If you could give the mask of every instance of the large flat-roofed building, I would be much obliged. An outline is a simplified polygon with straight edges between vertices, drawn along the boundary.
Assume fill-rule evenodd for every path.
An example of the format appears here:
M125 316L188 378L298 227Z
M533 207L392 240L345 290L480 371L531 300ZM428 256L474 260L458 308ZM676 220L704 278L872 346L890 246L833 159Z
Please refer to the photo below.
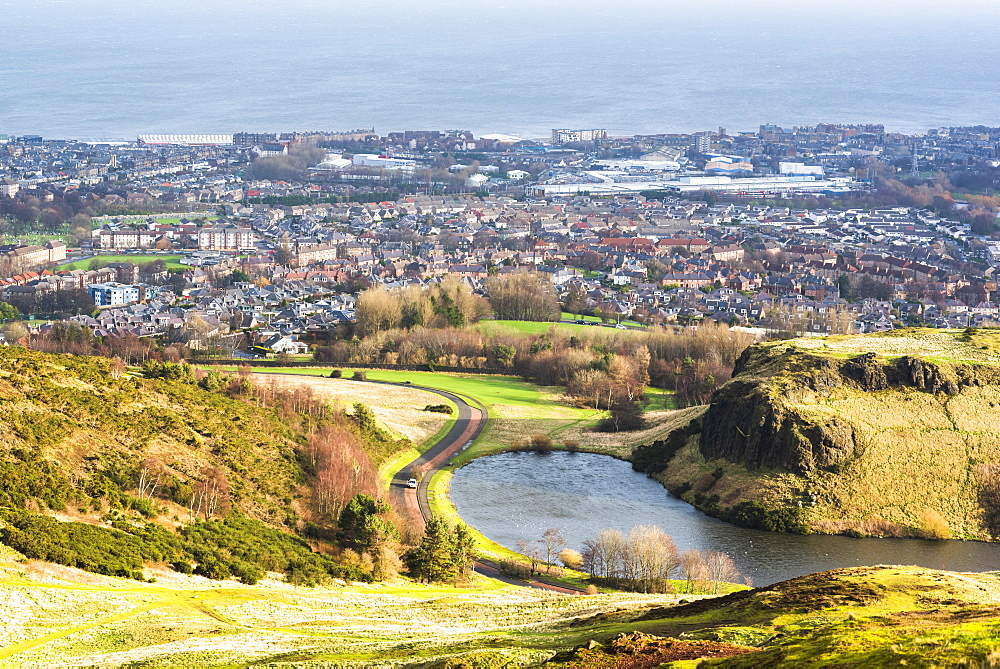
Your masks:
M141 290L139 286L135 285L129 285L110 282L108 283L88 285L87 289L93 300L96 306L115 306L128 304L140 301L141 295Z
M813 176L784 176L736 178L725 176L698 176L663 179L634 180L628 174L600 172L584 172L591 179L585 182L538 184L526 189L534 195L551 196L582 194L603 195L639 193L643 191L665 191L679 193L687 193L709 190L745 197L772 194L819 193L844 193L861 187L858 182L845 178L819 179Z
M783 175L813 175L822 177L824 174L824 167L820 165L807 165L803 163L795 162L779 162L779 172Z
M415 160L394 158L386 155L368 154L355 154L352 161L354 166L374 167L392 170L406 171L411 170L416 166Z
M186 146L207 145L234 145L234 135L230 134L143 134L138 137L139 143L149 145L182 145Z
M231 226L218 226L214 227L203 228L198 231L198 248L214 250L234 250L246 248L253 248L257 240L257 236L251 228Z
M603 129L580 129L576 130L570 129L552 129L552 142L556 144L561 144L573 142L590 142L607 138L607 132Z
M163 233L147 230L114 230L101 229L96 238L98 248L111 249L127 249L152 248L163 235Z
M20 272L49 265L66 259L66 246L62 241L54 240L41 245L6 245L0 248L0 255L8 262L7 269L14 272Z

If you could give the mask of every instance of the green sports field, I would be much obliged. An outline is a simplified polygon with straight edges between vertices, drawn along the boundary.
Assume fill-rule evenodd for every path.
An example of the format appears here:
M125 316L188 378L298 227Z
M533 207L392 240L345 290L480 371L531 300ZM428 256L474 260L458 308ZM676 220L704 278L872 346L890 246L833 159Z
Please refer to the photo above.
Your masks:
M138 265L144 265L159 260L164 260L168 269L187 267L178 262L182 255L176 255L157 254L143 255L118 254L109 254L105 255L99 255L83 260L74 261L61 265L56 269L89 269L92 263L96 260L101 268L112 263L130 263Z
M580 333L597 333L624 332L632 331L640 326L629 321L623 322L629 329L621 330L611 327L587 325L572 323L564 323L504 320L482 320L476 326L485 334L510 333L529 335L538 335L548 333L554 328L558 332L572 335ZM589 317L588 322L600 322L596 319Z

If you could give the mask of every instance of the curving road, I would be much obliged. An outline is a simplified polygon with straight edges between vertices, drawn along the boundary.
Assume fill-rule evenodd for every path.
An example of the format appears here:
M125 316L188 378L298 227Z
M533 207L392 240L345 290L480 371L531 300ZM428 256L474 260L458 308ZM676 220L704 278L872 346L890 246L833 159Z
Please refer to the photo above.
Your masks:
M413 511L411 515L425 523L432 515L427 496L428 483L436 472L455 455L468 446L480 435L488 419L488 413L485 407L475 399L470 400L477 406L470 405L465 399L447 391L405 383L368 381L374 383L406 386L433 393L452 401L458 409L458 415L455 423L442 439L420 456L404 466L395 473L391 482L390 491L400 503L402 508L407 508ZM522 580L503 575L495 565L481 560L476 560L474 568L477 573L510 584L566 594L579 595L581 591L535 580ZM415 490L407 487L407 481L415 470L423 473Z
M471 404L466 399L447 391L409 383L369 380L366 382L413 388L438 395L452 401L459 411L456 421L445 435L424 453L395 472L390 487L390 493L399 503L399 508L408 509L413 520L424 524L432 515L427 496L427 486L433 475L455 455L469 445L480 435L488 420L488 413L484 405L470 397ZM508 577L500 573L495 565L478 559L474 567L476 572L512 585L535 588L557 593L579 595L582 591L535 580L524 580ZM420 478L417 489L408 488L406 484L410 477ZM423 470L423 477L416 477L411 474L415 470ZM300 374L295 376L317 378L311 375ZM271 372L257 372L263 374L287 374Z
M405 465L394 474L390 488L391 493L402 503L403 507L418 511L415 515L425 522L432 516L427 496L427 485L434 473L438 470L456 454L469 445L477 438L485 427L488 416L485 406L472 399L477 406L470 405L466 400L450 392L413 384L378 381L368 382L409 387L436 394L449 400L455 404L458 410L456 421L449 430L440 440L421 455ZM406 483L410 477L419 478L418 486L415 490L407 487ZM423 477L412 476L417 471L423 471Z

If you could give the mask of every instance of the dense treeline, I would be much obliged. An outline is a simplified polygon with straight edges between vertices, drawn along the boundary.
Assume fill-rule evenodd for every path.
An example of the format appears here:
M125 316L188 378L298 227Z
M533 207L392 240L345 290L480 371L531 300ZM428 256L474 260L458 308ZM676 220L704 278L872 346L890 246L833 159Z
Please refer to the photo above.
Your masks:
M503 276L490 277L486 282L485 288L491 307L496 318L503 320L541 321L559 321L561 316L561 307L552 284L548 279L536 273L521 272Z
M705 324L696 329L621 332L604 329L583 330L571 335L556 328L542 335L526 335L514 332L484 332L474 329L443 329L423 328L382 330L373 335L352 341L342 341L317 350L316 360L342 364L389 364L457 367L514 373L540 385L563 385L572 399L582 405L605 409L631 405L640 398L646 385L674 390L681 407L706 403L712 392L729 378L738 355L755 340L751 334L733 331L722 325Z
M439 283L427 286L411 286L400 289L389 289L379 286L361 292L357 301L354 334L363 337L394 329L435 328L463 328L491 315L503 320L558 321L561 315L561 308L551 282L535 273L517 273L502 277L490 277L485 284L487 299L475 294L468 284L453 276L444 277Z
M412 286L399 290L388 290L382 287L374 288L364 291L359 295L356 307L356 319L355 332L360 336L366 336L393 329L422 327L435 328L460 327L478 322L482 318L489 315L489 305L479 296L474 294L468 285L453 277L447 277L435 286Z

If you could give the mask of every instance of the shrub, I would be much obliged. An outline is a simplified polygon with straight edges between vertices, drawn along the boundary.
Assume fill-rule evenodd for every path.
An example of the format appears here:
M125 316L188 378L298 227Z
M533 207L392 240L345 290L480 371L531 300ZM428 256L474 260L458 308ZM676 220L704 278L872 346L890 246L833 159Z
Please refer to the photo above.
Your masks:
M578 570L583 566L583 557L578 551L566 548L559 553L559 560L568 568Z
M231 572L227 565L216 558L211 556L206 556L197 566L194 570L194 573L215 580L223 580L231 576Z
M150 499L127 496L122 496L123 505L138 512L144 517L148 519L154 518L158 515L158 511L154 503Z
M947 539L951 537L951 531L945 518L938 511L928 508L921 512L918 517L919 522L918 535L924 538L934 540Z
M580 447L580 443L575 440L566 440L564 443L564 447L567 451L574 452L578 452Z
M170 567L175 571L184 574L193 574L193 569L192 565L188 562L184 560L179 560L170 563Z
M236 561L230 565L231 569L232 575L237 578L243 583L249 585L254 585L260 581L265 575L264 570L257 566L243 561Z
M728 522L745 527L767 531L803 534L809 534L811 530L806 520L806 513L804 509L793 507L788 507L777 509L769 509L757 501L746 501L729 508L723 509L718 513L718 517ZM717 496L713 496L717 504Z
M340 369L333 369L330 373L329 378L342 378L343 374L342 370Z
M543 451L552 450L552 440L548 435L537 433L530 436L530 446L536 450Z
M426 405L423 410L428 412L443 413L441 414L452 415L452 406L445 404L439 404L435 405Z
M364 370L355 370L353 374L353 380L358 381L367 381L367 375Z
M594 595L598 594L598 588L593 584L588 584L585 590L585 594L590 595Z
M515 560L501 560L497 565L501 574L515 578L524 579L530 578L532 574L531 565Z

